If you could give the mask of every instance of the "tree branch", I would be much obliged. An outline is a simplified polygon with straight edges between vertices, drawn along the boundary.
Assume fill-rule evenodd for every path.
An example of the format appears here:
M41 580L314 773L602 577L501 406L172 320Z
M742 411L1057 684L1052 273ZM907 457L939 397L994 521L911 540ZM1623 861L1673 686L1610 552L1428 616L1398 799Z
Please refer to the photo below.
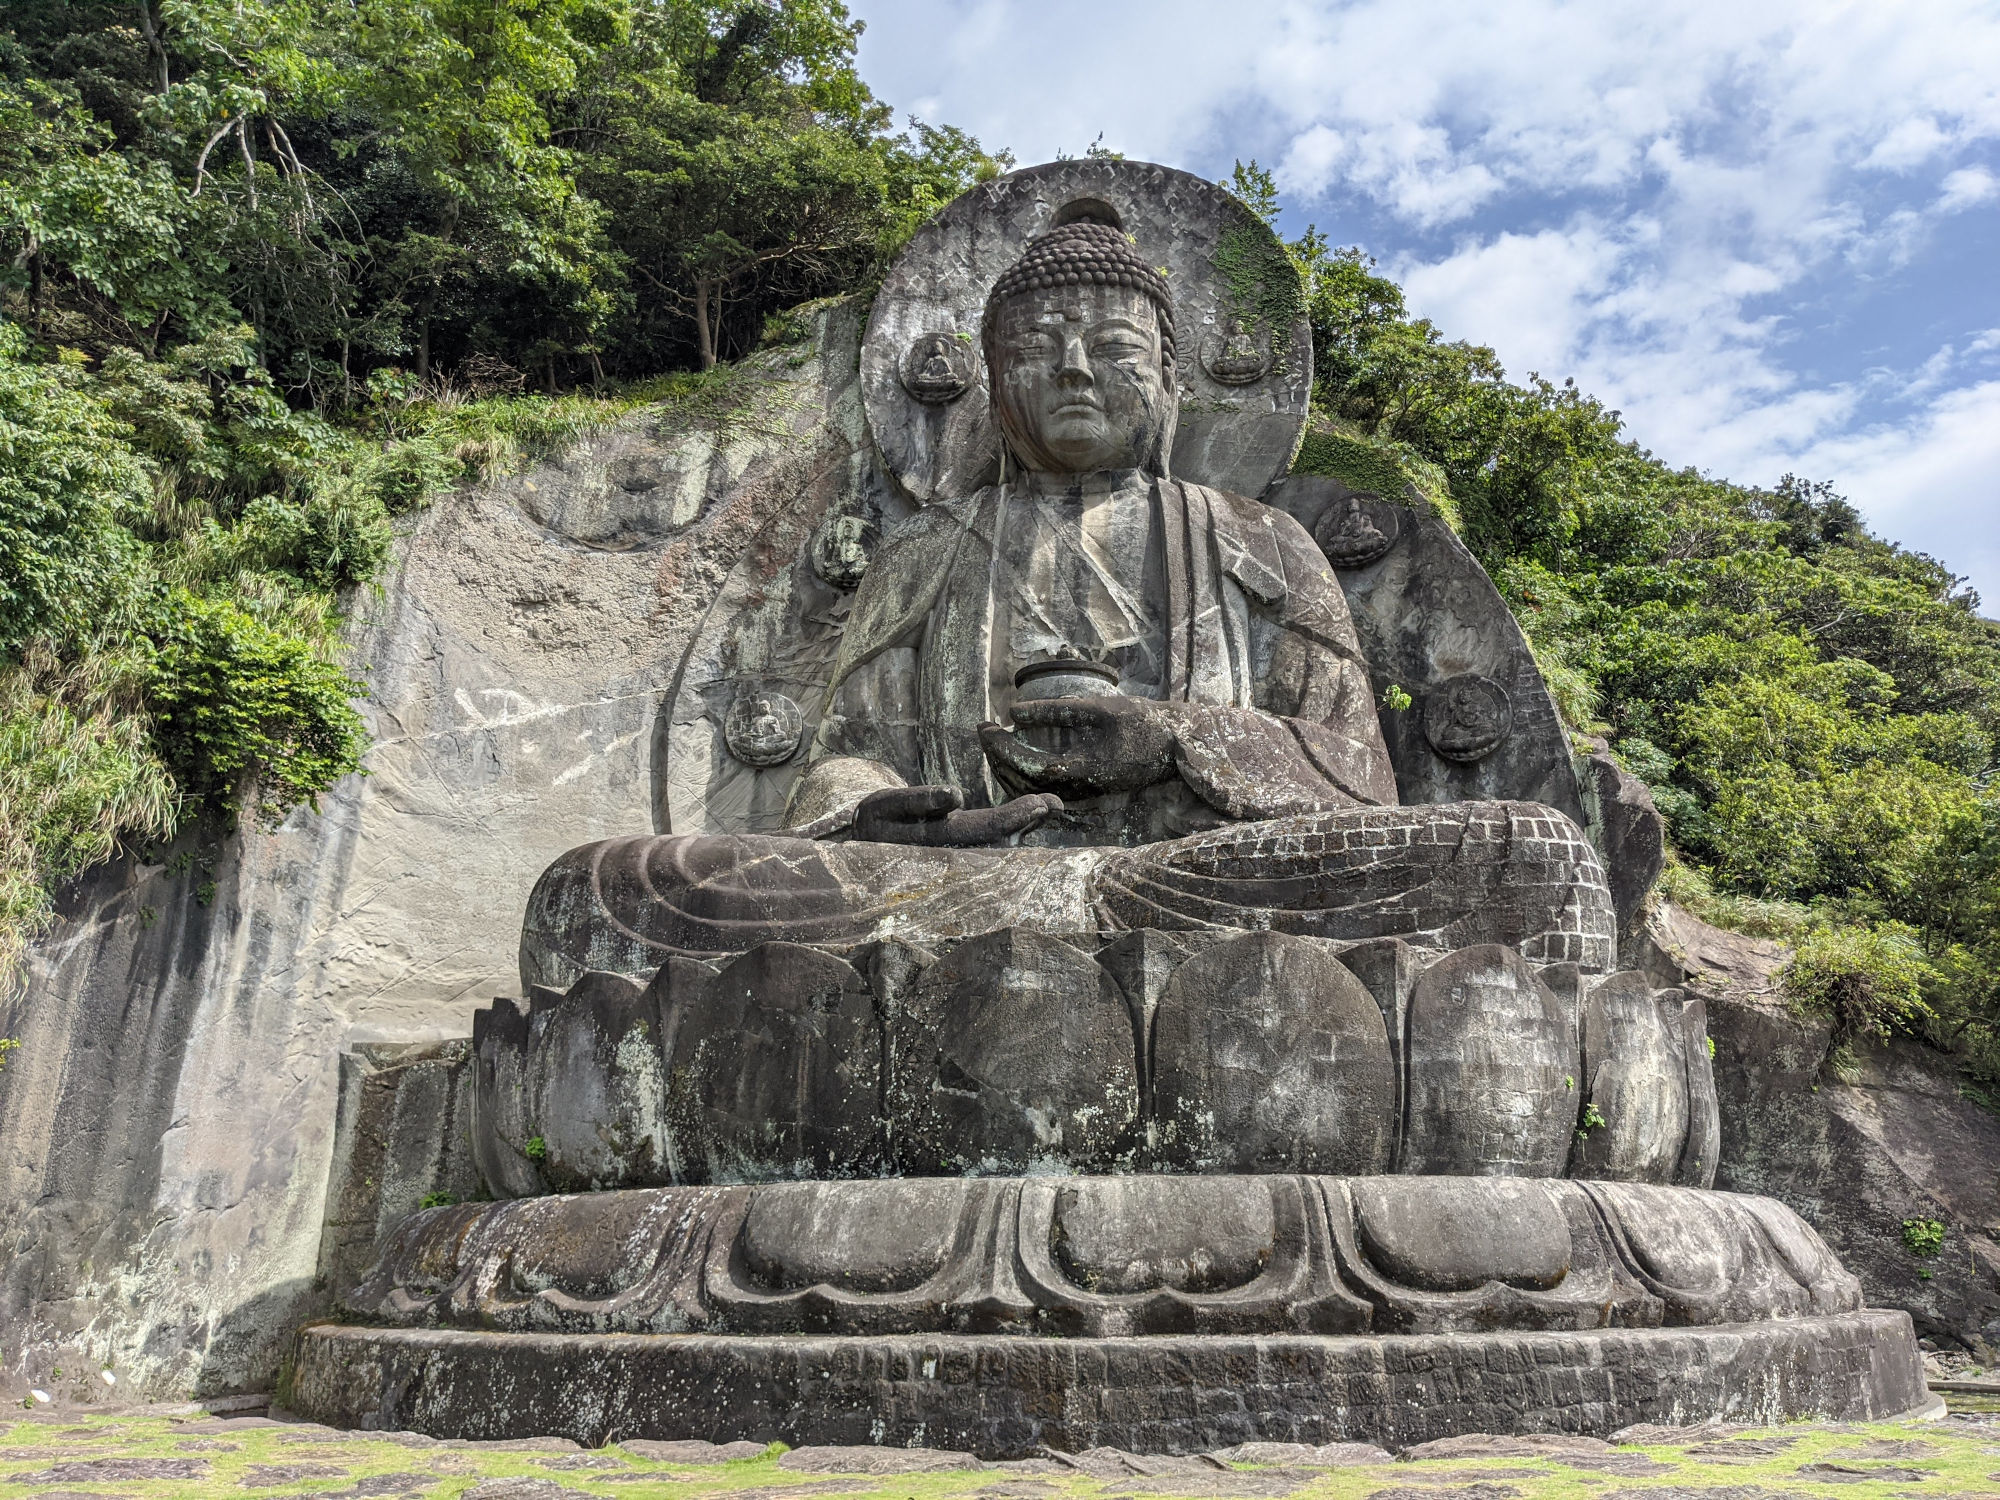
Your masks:
M226 122L215 131L204 146L197 160L195 180L191 196L198 196L202 189L207 160L213 148L231 129L236 127L237 122L232 120Z
M256 187L255 160L248 137L248 117L239 117L237 133L239 148L246 170L246 181L250 206L254 212L258 207L258 196Z

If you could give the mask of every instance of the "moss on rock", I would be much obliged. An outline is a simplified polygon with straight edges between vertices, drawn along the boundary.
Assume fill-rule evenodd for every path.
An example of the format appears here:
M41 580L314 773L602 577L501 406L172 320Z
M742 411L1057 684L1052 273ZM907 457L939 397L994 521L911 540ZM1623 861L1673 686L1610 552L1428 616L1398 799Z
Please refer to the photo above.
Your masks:
M1463 531L1458 508L1442 470L1404 446L1371 437L1350 422L1315 412L1302 439L1290 472L1331 478L1354 489L1370 491L1444 521L1455 532Z

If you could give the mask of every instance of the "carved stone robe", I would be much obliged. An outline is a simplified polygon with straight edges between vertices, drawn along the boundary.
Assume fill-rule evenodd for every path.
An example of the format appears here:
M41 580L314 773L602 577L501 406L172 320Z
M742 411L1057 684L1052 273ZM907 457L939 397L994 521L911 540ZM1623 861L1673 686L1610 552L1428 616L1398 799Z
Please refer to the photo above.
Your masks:
M1604 878L1585 836L1557 811L1522 802L1399 808L1369 682L1339 584L1293 518L1241 497L1176 482L1124 476L1050 493L989 488L964 501L927 508L884 541L857 594L810 767L793 799L793 828L815 835L657 835L608 840L569 851L544 873L529 901L521 949L523 984L565 987L587 968L643 973L675 955L728 955L767 941L848 944L893 937L926 946L1012 925L1054 934L1227 926L1347 940L1391 936L1440 951L1488 941L1513 945L1535 962L1572 961L1595 973L1610 965L1616 931ZM956 785L976 807L1005 799L976 736L981 722L1006 720L1018 656L1068 644L1120 667L1120 689L1173 704L1178 775L1124 807L1071 807L1011 848L929 848L828 838L864 792L902 783Z
M1151 816L1096 818L1080 808L1053 842L1142 842L1219 822L1396 802L1395 780L1378 725L1369 679L1340 587L1315 545L1291 516L1239 496L1135 473L1086 476L1047 488L1018 481L923 510L886 539L855 597L794 823L827 810L834 780L849 790L901 783L954 785L974 808L1007 800L977 738L981 723L1008 721L1015 668L1033 660L1072 652L1117 666L1120 692L1176 704L1179 781L1151 799ZM872 778L826 762L851 756L889 773Z

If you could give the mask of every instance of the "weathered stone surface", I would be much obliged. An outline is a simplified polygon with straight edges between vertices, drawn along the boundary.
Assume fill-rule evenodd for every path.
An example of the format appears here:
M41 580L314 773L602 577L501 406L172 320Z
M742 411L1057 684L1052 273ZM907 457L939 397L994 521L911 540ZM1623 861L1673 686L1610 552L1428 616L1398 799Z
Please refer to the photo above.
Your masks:
M475 1082L473 1118L473 1155L482 1182L499 1197L529 1197L548 1191L531 1148L538 1138L536 1102L538 1093L531 1050L532 1022L526 1005L503 997L474 1015Z
M1716 1044L1711 1076L1717 1087L1718 1188L1768 1194L1799 1212L1859 1278L1870 1303L1908 1308L1922 1333L1989 1354L2000 1341L2000 1183L1985 1165L2000 1154L2000 1121L1961 1093L1962 1083L1950 1061L1911 1042L1854 1044L1852 1073L1839 1077L1829 1068L1830 1029L1825 1021L1793 1013L1782 994L1779 977L1788 952L1776 942L1717 930L1669 902L1657 902L1626 950L1659 986L1680 986L1703 1007L1705 1028ZM1934 1260L1919 1260L1902 1243L1905 1219L1933 1219L1948 1225L1944 1252Z
M892 1179L603 1193L432 1209L397 1231L378 1269L343 1305L363 1320L537 1331L887 1334L994 1330L1084 1337L1185 1332L1441 1332L1505 1327L1550 1329L1730 1322L1846 1311L1860 1305L1858 1287L1797 1217L1768 1200L1674 1188L1477 1178L1267 1176Z
M1427 1292L1468 1292L1495 1280L1523 1289L1548 1289L1562 1282L1571 1268L1572 1236L1560 1200L1540 1183L1444 1177L1358 1183L1352 1188L1359 1242L1373 1263L1401 1284Z
M670 1180L664 1109L668 1081L660 1050L660 1023L649 993L623 976L595 972L586 974L564 994L538 989L531 1002L526 1089L531 1105L531 1136L543 1141L538 1173L549 1188L560 1191L649 1185Z
M645 991L613 975L587 974L567 997L540 989L528 1013L503 1000L477 1019L479 1075L472 1148L488 1193L506 1198L562 1188L863 1175L1042 1170L1383 1171L1400 1158L1407 1127L1427 1161L1488 1162L1494 1135L1532 1134L1549 1161L1583 1107L1596 1062L1629 1051L1650 1071L1636 1085L1612 1067L1593 1098L1603 1110L1620 1087L1636 1089L1637 1106L1615 1103L1613 1132L1644 1130L1644 1163L1571 1153L1570 1173L1703 1183L1716 1158L1714 1096L1706 1038L1678 990L1652 997L1637 973L1621 979L1626 1033L1599 1016L1586 1060L1572 1030L1586 982L1578 964L1551 964L1495 1012L1484 987L1530 971L1517 958L1465 988L1463 962L1434 981L1450 1004L1412 1005L1437 957L1393 937L1352 943L1224 928L1056 936L1009 927L932 950L893 940L836 949L767 943L726 964L670 957ZM1484 1076L1502 1054L1526 1045L1561 1064L1560 1119L1531 1118L1513 1086L1443 1084L1446 1056ZM1509 1018L1525 993L1548 1014L1525 1034ZM1405 1112L1406 1080L1418 1076L1423 1110ZM1689 1099L1701 1100L1700 1135L1688 1133ZM1529 1159L1503 1154L1508 1170L1535 1174Z
M459 1202L479 1195L480 1180L472 1149L474 1058L468 1041L364 1045L342 1053L331 1176L319 1252L319 1274L336 1298L351 1289L367 1273L393 1227L435 1194Z
M1576 1070L1576 1023L1517 953L1490 943L1459 951L1427 969L1419 980L1409 1001L1407 1128L1398 1170L1418 1174L1487 1174L1553 1177L1559 1175L1570 1146L1575 1094L1564 1083Z
M464 1038L475 1006L512 991L521 906L537 872L577 841L653 825L655 713L711 597L750 539L791 507L820 512L848 493L867 441L855 376L859 325L846 303L807 315L813 338L746 360L702 409L651 407L516 476L446 496L411 520L382 589L357 598L348 663L367 689L358 704L376 738L367 769L270 834L248 829L222 845L184 845L162 865L123 860L88 876L65 900L62 923L32 955L24 986L0 1002L0 1034L23 1041L0 1080L0 1200L11 1204L0 1263L0 1356L31 1382L112 1362L123 1391L268 1388L289 1326L313 1307L344 1046Z
M240 1482L244 1488L275 1488L309 1480L345 1478L350 1472L346 1467L327 1463L308 1462L287 1464L250 1464L244 1470Z
M1253 1441L1218 1450L1212 1456L1230 1463L1283 1464L1304 1467L1339 1467L1387 1462L1392 1458L1386 1450L1369 1443L1334 1443L1318 1445L1286 1442Z
M488 1437L549 1428L594 1443L610 1430L670 1437L685 1432L804 1443L934 1444L994 1458L1112 1445L1136 1452L1195 1453L1239 1442L1364 1440L1396 1448L1468 1431L1607 1431L1627 1420L1683 1420L1731 1411L1767 1423L1808 1415L1866 1421L1918 1407L1926 1397L1906 1315L1862 1310L1830 1317L1709 1329L1612 1330L1580 1334L1497 1333L1397 1338L1287 1336L1262 1338L1036 1339L961 1334L867 1339L535 1335L316 1326L302 1335L296 1390L306 1412L346 1426L414 1427Z
M1206 1172L1300 1171L1368 1174L1387 1169L1392 1145L1394 1090L1386 1029L1374 997L1339 961L1304 939L1255 932L1216 946L1180 966L1168 984L1153 1021L1150 1054L1153 1064L1152 1095L1165 1155L1188 1169Z
M480 1481L463 1493L471 1500L567 1500L581 1492L550 1479L525 1476L513 1476ZM412 1475L427 1485L434 1479L435 1475Z
M680 661L656 728L654 827L679 833L774 832L787 825L787 808L821 718L827 685L847 613L884 527L909 515L910 506L874 468L858 459L847 468L846 485L824 505L801 505L781 512L746 546L722 582ZM798 717L790 748L774 743L767 755L745 758L741 730L733 747L729 731L732 714L742 718L757 701L781 698ZM892 698L873 704L885 723L909 724L909 706Z
M1713 1061L1714 1048L1707 1029L1705 1001L1681 998L1677 1006L1671 991L1656 1000L1668 1017L1678 1008L1688 1112L1687 1130L1672 1181L1684 1186L1713 1187L1721 1155L1720 1107Z
M922 972L895 1050L896 1087L909 1112L897 1122L897 1156L905 1171L1009 1173L1053 1167L1100 1171L1134 1152L1141 1100L1138 1055L1130 1012L1118 984L1080 948L1026 929L1007 929L960 944Z
M1584 993L1582 1015L1582 1113L1570 1165L1570 1176L1652 1182L1669 1181L1678 1166L1687 1134L1688 1110L1685 1051L1681 1036L1678 994L1671 1021L1663 1013L1643 973L1625 970L1592 983Z
M1409 710L1381 708L1381 726L1396 768L1399 799L1407 804L1510 798L1547 804L1584 824L1585 811L1567 733L1518 624L1482 568L1444 522L1397 507L1379 506L1396 514L1394 543L1366 565L1339 568L1337 574L1367 659L1378 703L1392 684L1413 697ZM1425 733L1426 718L1437 720L1444 707L1432 698L1455 679L1479 678L1496 687L1507 705L1505 734L1489 751L1469 759L1439 753ZM1296 474L1275 486L1266 499L1313 531L1342 509L1357 493L1334 479Z
M848 1446L809 1445L795 1448L779 1457L777 1467L795 1472L822 1473L898 1474L944 1472L975 1468L979 1465L973 1454L937 1448L893 1448L854 1445Z
M989 386L977 339L989 290L1032 239L1065 220L1064 209L1090 203L1111 208L1151 264L1165 266L1176 305L1182 407L1171 470L1182 478L1256 497L1288 467L1302 430L1311 382L1310 336L1297 288L1270 232L1230 194L1190 174L1146 163L1084 159L1046 164L1009 174L960 197L915 235L876 295L861 366L869 420L888 465L918 502L970 493L998 473L998 443L989 412ZM912 350L941 334L961 350L971 381L956 398L940 402L912 393L906 375ZM1260 371L1245 380L1221 360L1227 339L1207 347L1232 316L1244 317ZM1267 309L1288 309L1273 321Z
M1576 771L1585 814L1584 822L1602 856L1621 933L1630 931L1643 902L1664 867L1665 825L1646 785L1623 768L1602 738L1592 737L1590 754L1577 758Z
M16 1473L6 1476L9 1484L40 1484L73 1482L96 1483L206 1479L210 1471L210 1462L204 1459L140 1458L108 1457L61 1462L43 1470Z
M1476 1459L1546 1457L1555 1454L1606 1454L1611 1446L1601 1439L1578 1433L1466 1433L1410 1446L1397 1455L1400 1461L1413 1462L1447 1459L1463 1460Z
M1778 977L1789 957L1788 949L1776 941L1725 931L1704 922L1673 903L1662 900L1646 910L1641 928L1622 946L1630 950L1625 966L1643 968L1660 989L1686 985L1696 995L1727 995L1769 1000L1778 994Z
M1383 1016L1391 1055L1392 1091L1391 1116L1399 1146L1401 1139L1407 1071L1406 1039L1408 1002L1419 975L1431 959L1399 938L1379 938L1354 943L1341 948L1339 959L1373 996Z
M667 1037L667 1112L675 1137L674 1160L679 1181L724 1182L844 1175L877 1166L882 1053L872 994L852 965L822 950L774 942L758 946L710 975L680 970L688 979L661 990L661 1031Z
M1448 806L1355 808L1247 822L1138 847L987 849L769 838L763 836L622 838L571 851L545 871L530 899L521 942L521 985L563 988L590 967L643 976L675 954L735 954L766 940L843 946L893 938L928 947L1015 925L1057 936L1146 928L1177 930L1236 925L1340 940L1397 937L1434 953L1485 941L1516 945L1535 964L1574 962L1593 974L1615 967L1616 923L1595 851L1576 824L1537 803L1473 802Z
M1967 1347L1985 1359L2000 1342L2000 1183L1987 1165L2000 1153L2000 1120L1961 1095L1961 1083L1949 1062L1908 1041L1882 1047L1863 1041L1853 1047L1854 1070L1844 1082L1827 1069L1828 1026L1750 997L1720 994L1707 999L1708 1024L1717 1042L1716 1077L1721 1096L1720 1188L1768 1193L1798 1210L1860 1279L1871 1302L1908 1308L1921 1333ZM1941 1254L1920 1260L1903 1243L1904 1220L1933 1220L1947 1226Z
M638 1457L658 1462L703 1466L760 1457L769 1445L741 1440L717 1444L700 1438L665 1441L632 1438L619 1440L618 1447Z

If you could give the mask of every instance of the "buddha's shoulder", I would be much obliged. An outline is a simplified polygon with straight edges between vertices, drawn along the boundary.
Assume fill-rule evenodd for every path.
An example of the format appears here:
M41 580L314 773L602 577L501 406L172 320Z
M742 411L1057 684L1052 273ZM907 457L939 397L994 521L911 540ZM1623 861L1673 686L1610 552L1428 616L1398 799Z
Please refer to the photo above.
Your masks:
M884 547L896 547L954 538L975 524L978 518L989 509L999 493L997 486L988 486L965 496L931 502L883 528Z
M1243 540L1261 552L1267 546L1284 559L1289 566L1316 576L1323 573L1329 582L1332 575L1319 548L1301 522L1285 510L1231 491L1189 484L1188 489L1199 489L1209 497L1211 507Z

